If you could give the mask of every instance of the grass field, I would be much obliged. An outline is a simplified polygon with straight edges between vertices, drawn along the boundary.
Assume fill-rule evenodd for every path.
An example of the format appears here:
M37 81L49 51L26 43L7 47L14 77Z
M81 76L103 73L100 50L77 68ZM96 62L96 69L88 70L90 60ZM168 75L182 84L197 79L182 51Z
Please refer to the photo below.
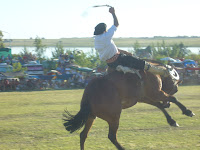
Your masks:
M79 132L72 134L68 133L64 128L62 124L62 113L66 107L74 115L79 109L83 90L66 90L44 91L22 92L0 92L0 150L79 150ZM168 111L181 127L177 128L171 127L168 125L164 116L158 109L152 106L140 103L131 108L123 110L120 121L120 126L118 132L118 139L123 146L128 150L185 150L200 150L200 116L199 118L200 110L200 86L179 86L179 92L175 95L183 104L193 111L197 115L192 118L182 115L178 107L172 104ZM108 130L108 126L106 122L98 118L95 121L87 139L85 145L86 150L115 150L115 148L107 138Z
M182 42L185 46L190 47L200 47L200 38L169 38L165 37L167 38L114 38L114 40L117 46L120 47L133 47L134 43L136 43L136 40L140 45L140 46L144 47L148 46L152 44L157 45L157 43L162 43L164 39L166 46L171 46L175 44L179 44ZM92 37L90 38L70 38L52 39L42 39L42 44L46 45L47 47L52 46L56 46L57 43L62 42L62 45L65 47L94 47L94 41ZM34 46L34 39L12 39L14 40L10 43L6 43L5 42L6 46L10 46L10 45L15 47L18 46L22 47L25 46Z

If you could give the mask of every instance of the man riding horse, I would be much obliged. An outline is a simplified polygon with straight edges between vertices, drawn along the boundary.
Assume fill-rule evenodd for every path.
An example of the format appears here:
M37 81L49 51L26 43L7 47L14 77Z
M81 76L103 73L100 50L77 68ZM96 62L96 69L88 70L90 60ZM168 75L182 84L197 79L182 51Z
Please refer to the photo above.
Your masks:
M104 23L99 23L95 28L94 35L95 35L94 39L95 38L94 42L95 44L95 48L99 53L100 60L105 61L106 61L107 65L112 68L115 68L120 65L126 67L135 68L133 69L141 70L145 70L150 72L154 74L158 74L162 76L167 77L170 75L167 69L165 68L163 68L157 67L143 60L131 55L124 51L118 49L115 44L112 38L119 25L117 17L115 13L115 11L114 7L110 7L109 10L109 11L112 15L114 20L114 25L112 25L107 31L107 25Z
M141 102L155 106L161 110L164 114L166 118L168 123L172 126L179 126L171 117L167 112L161 102L165 103L170 102L174 103L181 109L183 114L191 117L195 115L192 111L188 109L182 104L173 96L177 91L178 81L174 82L172 76L179 77L171 73L172 71L165 68L158 63L151 61L147 62L138 58L131 56L133 55L126 54L117 48L112 40L113 35L117 28L119 24L113 6L108 11L113 15L114 21L114 25L106 32L106 25L102 23L96 26L94 34L95 35L95 48L99 51L100 59L107 62L108 66L117 69L119 65L136 69L140 71L142 78L143 76L144 83L140 85L141 81L136 74L127 73L127 74L118 71L114 71L105 75L105 76L92 79L88 84L85 89L82 97L80 109L76 115L72 115L66 110L63 116L63 124L66 130L72 133L76 131L84 126L84 128L80 134L80 149L84 150L84 144L88 135L90 129L96 117L100 118L107 122L109 126L108 139L115 145L118 150L124 150L123 146L118 142L117 137L117 132L119 125L120 116L123 109L129 108L135 105L139 102ZM156 67L155 65L162 66L163 68ZM155 74L160 74L161 76L153 75ZM143 70L146 70L150 72L144 72ZM164 76L165 78L160 77Z

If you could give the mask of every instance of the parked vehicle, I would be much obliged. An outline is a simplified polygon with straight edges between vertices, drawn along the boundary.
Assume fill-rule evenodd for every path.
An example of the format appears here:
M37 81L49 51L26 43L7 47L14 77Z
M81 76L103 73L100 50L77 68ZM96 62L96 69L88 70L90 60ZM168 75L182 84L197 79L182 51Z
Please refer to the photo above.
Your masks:
M43 65L38 63L35 61L31 61L27 64L24 64L23 67L27 67L27 71L25 71L26 74L31 75L43 75L44 74Z
M7 76L2 73L0 73L0 80L8 79L7 78Z
M11 72L13 69L13 67L12 66L7 64L8 63L0 63L0 72L5 72L3 73L7 72Z

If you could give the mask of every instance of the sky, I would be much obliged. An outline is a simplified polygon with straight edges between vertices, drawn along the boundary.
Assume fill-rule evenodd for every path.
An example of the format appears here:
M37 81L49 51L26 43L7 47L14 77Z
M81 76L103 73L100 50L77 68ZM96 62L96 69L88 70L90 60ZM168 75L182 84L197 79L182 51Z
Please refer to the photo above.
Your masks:
M114 7L120 24L114 37L142 37L165 36L200 36L200 23L199 14L200 0L0 0L0 29L4 35L3 39L26 39L38 37L48 39L54 39L76 37L93 37L94 28L98 23L105 22L109 28L113 23L112 15L108 11L109 8L105 7L93 8L94 5L103 5L107 4Z

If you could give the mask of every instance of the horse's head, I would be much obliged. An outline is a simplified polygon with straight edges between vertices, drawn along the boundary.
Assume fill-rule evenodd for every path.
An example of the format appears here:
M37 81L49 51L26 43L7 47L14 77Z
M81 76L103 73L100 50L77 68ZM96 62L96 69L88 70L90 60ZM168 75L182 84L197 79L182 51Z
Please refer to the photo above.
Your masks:
M176 93L178 90L178 86L182 81L178 79L177 81L174 77L173 79L173 76L168 76L170 77L162 78L162 90L168 94L172 95Z
M176 93L178 90L178 83L179 85L182 81L179 80L179 75L175 69L171 66L167 65L165 65L157 61L153 60L145 60L148 61L150 63L159 67L159 66L161 67L165 67L168 71L170 75L171 76L165 77L161 77L162 83L162 90L168 94L172 95Z

